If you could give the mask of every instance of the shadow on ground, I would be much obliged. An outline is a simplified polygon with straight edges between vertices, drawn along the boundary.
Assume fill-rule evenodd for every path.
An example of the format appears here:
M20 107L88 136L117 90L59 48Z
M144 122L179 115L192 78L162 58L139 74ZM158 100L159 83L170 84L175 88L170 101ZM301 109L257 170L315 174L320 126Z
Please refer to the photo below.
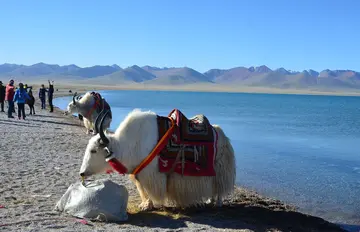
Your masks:
M165 208L150 212L129 213L129 224L140 226L145 226L155 228L162 228L175 229L187 227L187 222L210 226L219 229L247 229L257 231L323 231L330 232L345 231L335 224L328 222L321 218L308 215L297 212L295 207L285 204L277 200L261 197L257 194L244 189L238 188L235 192L234 196L225 201L223 207L218 208L208 205L198 208L191 208L184 210L177 210L173 208Z
M36 119L32 119L31 121L37 122L48 123L61 125L65 125L79 127L83 127L82 125L78 124L71 123L61 122L52 121L39 119L40 120Z
M248 229L256 231L267 231L271 230L290 231L325 231L330 232L341 231L345 231L336 225L328 222L320 218L314 217L296 212L292 211L276 211L257 206L234 205L230 206L225 206L221 208L212 208L208 207L200 209L195 209L178 212L180 214L176 220L172 215L172 210L167 209L165 214L158 214L159 211L149 212L142 212L129 215L129 224L140 226L145 226L155 228L162 228L175 229L187 227L185 221L205 225L220 229Z
M34 115L35 114L31 115L31 117L35 117L36 119L36 117L47 118L65 118L63 117L52 115L44 115L36 114Z
M16 120L18 119L14 119L10 120L12 119L4 120L0 119L0 124L6 124L12 126L17 126L30 127L34 127L36 128L40 126L38 125L29 125L29 123L22 121Z

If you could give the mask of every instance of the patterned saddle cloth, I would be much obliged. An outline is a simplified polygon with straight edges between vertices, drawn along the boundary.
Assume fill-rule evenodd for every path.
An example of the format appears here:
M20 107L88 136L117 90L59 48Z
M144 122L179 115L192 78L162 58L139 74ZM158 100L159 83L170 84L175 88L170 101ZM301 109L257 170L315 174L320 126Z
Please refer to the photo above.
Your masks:
M97 92L91 92L91 94L94 98L96 103L95 102L96 106L96 112L99 114L103 109L108 110L110 111L109 116L111 118L112 118L112 114L110 105L108 104L106 100L102 98L101 94Z
M205 115L197 115L189 119L180 111L177 109L173 109L167 117L159 116L158 115L159 141L162 137L171 126L170 116L173 119L176 125L173 133L171 137L168 141L165 147L159 154L159 171L166 173L175 172L187 176L215 176L214 163L215 157L217 150L217 133Z

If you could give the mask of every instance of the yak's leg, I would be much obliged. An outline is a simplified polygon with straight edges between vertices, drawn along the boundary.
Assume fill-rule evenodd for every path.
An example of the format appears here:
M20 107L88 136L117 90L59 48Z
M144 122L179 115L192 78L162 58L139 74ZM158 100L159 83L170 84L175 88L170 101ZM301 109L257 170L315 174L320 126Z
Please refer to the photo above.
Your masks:
M83 122L86 129L86 134L90 134L91 126L91 122L85 118L83 118Z
M93 121L91 124L92 130L91 128L91 133L92 135L96 135L95 123Z
M139 194L141 198L141 203L139 206L140 210L143 211L152 210L153 208L153 203L149 198L146 192L140 183L135 177L134 175L129 175L129 176L131 180L136 186Z
M222 199L218 196L217 197L213 197L209 199L206 203L209 204L211 204L215 206L216 207L222 207L223 203Z
M142 202L145 202L148 198L147 194L144 189L139 182L135 177L135 176L130 174L129 177L132 182L136 185L138 191L141 198Z
M218 196L217 195L216 199L217 200L213 199L213 202L216 207L222 207L223 203L222 199Z
M86 133L87 135L90 134L91 131L87 128L86 129Z

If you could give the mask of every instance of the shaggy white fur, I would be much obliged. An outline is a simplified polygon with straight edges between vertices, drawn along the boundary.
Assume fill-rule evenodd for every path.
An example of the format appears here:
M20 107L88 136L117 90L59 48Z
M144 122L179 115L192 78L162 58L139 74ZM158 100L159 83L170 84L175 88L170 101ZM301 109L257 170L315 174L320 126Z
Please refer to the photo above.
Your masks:
M65 114L79 113L83 116L83 120L85 128L87 129L86 132L88 135L92 129L93 133L94 134L95 134L94 129L94 123L99 113L98 113L94 110L92 114L88 117L88 113L94 105L95 101L94 97L91 94L91 92L86 92L83 97L74 104L72 100L69 104L68 103L67 109L65 112ZM107 117L104 122L104 127L105 129L109 128L112 120L110 117Z
M170 204L179 207L188 207L194 205L203 204L208 200L216 201L216 206L221 206L224 197L233 192L235 183L236 172L234 150L229 140L219 126L213 125L218 134L218 149L215 160L215 168L216 176L212 177L204 177L182 176L174 172L168 175L158 171L158 159L155 159L138 174L135 179L131 174L130 177L136 185L142 200L140 207L143 210L149 210L154 206L158 206ZM151 151L156 146L158 139L158 131L156 113L149 111L145 112L135 109L126 117L114 133L105 133L109 141L108 147L113 153L113 154L130 172L136 168L140 163ZM97 135L90 139L86 149L80 173L87 177L96 174L104 172L111 169L110 165L104 160L107 154L100 140L100 136Z

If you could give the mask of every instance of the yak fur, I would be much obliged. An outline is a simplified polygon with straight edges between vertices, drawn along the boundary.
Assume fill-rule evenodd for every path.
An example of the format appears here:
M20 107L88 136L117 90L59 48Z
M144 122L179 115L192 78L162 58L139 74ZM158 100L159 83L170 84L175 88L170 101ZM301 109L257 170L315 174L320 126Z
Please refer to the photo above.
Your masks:
M158 171L158 159L156 158L135 177L130 175L131 180L134 182L141 198L142 202L139 206L141 210L149 210L155 207L166 206L172 206L184 208L203 204L209 200L217 206L221 206L224 198L233 192L235 183L236 172L234 151L230 141L218 125L213 125L218 134L217 151L214 165L216 176L182 176L174 172L170 174L162 173ZM80 175L86 177L106 172L112 170L111 166L105 161L105 157L109 154L104 150L106 146L113 154L130 172L136 168L141 162L152 150L156 145L158 141L158 136L157 115L153 112L148 111L144 112L136 109L129 113L114 133L104 131L109 141L109 144L104 145L99 134L91 138L88 143L80 170Z
M76 104L74 104L73 100L68 104L67 109L64 113L67 115L68 114L77 113L82 115L84 125L86 129L86 133L88 134L92 131L94 135L95 133L95 126L94 124L97 117L100 113L98 113L95 109L91 115L88 115L88 113L94 105L95 101L94 97L91 94L91 92L87 92L79 99L74 100ZM104 127L105 129L109 128L112 120L111 117L107 117L104 123Z

